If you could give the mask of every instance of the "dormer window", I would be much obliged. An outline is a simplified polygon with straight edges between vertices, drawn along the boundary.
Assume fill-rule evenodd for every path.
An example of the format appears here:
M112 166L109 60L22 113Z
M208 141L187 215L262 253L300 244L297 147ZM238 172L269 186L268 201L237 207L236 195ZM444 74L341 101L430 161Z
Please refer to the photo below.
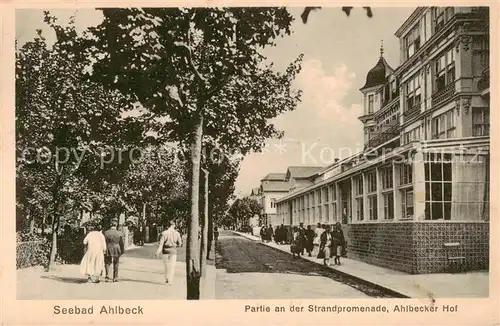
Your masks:
M372 94L371 93L368 97L368 114L372 114L374 109L374 95Z
M411 30L408 34L404 39L404 43L405 55L406 59L410 58L415 52L417 52L420 47L420 25L418 22Z

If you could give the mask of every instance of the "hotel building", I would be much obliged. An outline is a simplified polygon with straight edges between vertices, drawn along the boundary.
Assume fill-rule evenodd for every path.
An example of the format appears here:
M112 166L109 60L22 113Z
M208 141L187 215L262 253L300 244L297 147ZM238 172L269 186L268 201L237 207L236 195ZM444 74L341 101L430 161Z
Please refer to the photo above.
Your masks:
M487 269L489 259L489 29L489 10L484 7L418 7L395 33L400 42L400 64L392 69L383 56L383 49L376 65L367 73L365 85L361 89L364 109L359 118L363 124L365 146L363 152L339 161L319 172L311 185L291 191L276 201L278 219L289 225L325 223L329 224L342 223L348 242L348 257L376 265L411 273L437 273L447 271L451 263L458 263L467 270Z

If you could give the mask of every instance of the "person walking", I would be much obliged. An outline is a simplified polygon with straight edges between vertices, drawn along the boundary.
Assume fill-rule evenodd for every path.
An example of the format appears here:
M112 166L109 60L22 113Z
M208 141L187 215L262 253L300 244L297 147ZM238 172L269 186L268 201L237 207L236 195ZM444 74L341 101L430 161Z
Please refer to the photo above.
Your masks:
M314 246L319 248L320 243L321 235L324 231L324 225L323 225L320 223L318 223L316 229L314 230L315 232L314 242Z
M119 262L120 257L124 252L124 238L122 233L117 230L118 222L115 218L111 222L111 227L104 234L106 241L107 246L105 258L106 281L109 281L110 271L111 265L113 265L113 275L112 282L118 282Z
M330 230L330 226L326 225L325 231L322 233L320 243L320 251L324 251L324 255L323 262L325 266L329 266L330 265L329 261L332 255L332 234Z
M306 244L306 250L308 254L309 257L311 257L314 246L314 241L315 233L311 226L312 225L308 225L306 231L305 230Z
M99 277L103 274L104 270L104 254L106 251L106 243L104 235L102 234L100 225L96 225L95 230L91 230L86 236L83 241L83 244L86 245L86 251L80 265L80 270L82 274L87 276L87 282L100 283ZM94 280L91 278L94 277Z
M297 227L293 227L292 235L292 239L290 249L292 253L293 257L293 259L295 259L300 256L302 242L300 232Z
M342 254L344 246L345 246L345 238L341 227L341 223L337 222L334 229L332 233L332 243L333 241L332 248L333 252L331 253L335 254L335 264L340 265L340 258Z
M165 280L166 284L171 285L173 282L175 274L175 268L177 257L177 247L182 246L182 239L180 234L175 228L175 222L170 220L168 229L162 232L157 251L156 256L162 255L164 266L164 270Z
M272 242L274 235L274 231L271 224L270 223L267 229L267 238L268 242Z
M214 229L214 239L217 243L218 240L219 234L218 228L216 226Z
M299 228L298 230L300 234L301 248L301 254L303 257L306 246L306 228L305 230L304 225L302 222L299 224Z

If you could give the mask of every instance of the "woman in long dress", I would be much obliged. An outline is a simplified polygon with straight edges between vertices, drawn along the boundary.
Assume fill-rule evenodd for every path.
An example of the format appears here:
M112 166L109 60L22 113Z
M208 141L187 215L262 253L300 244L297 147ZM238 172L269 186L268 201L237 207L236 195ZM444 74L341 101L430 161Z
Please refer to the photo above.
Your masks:
M100 229L100 226L97 226L96 229L88 233L83 242L87 247L87 249L85 254L80 265L80 269L81 273L87 276L89 282L99 283L99 278L103 273L105 269L104 256L106 249L106 243L105 238ZM91 278L94 277L94 280Z

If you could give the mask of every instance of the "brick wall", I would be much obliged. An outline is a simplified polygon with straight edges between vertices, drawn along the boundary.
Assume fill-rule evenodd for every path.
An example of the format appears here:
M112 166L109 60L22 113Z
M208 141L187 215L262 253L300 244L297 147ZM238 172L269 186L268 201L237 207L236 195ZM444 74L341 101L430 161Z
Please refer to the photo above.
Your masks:
M461 244L459 251L451 254L465 257L465 266L468 271L489 269L489 223L470 223L464 222L444 223L422 222L414 224L413 235L413 240L415 256L415 273L421 274L428 273L441 273L447 271L447 263L446 250L443 243L457 242Z
M350 224L347 235L348 249L348 258L357 259L375 265L398 270L410 273L413 271L413 254L412 249L413 245L412 238L412 223L372 223L368 224Z
M366 262L375 265L414 274L435 273L446 273L447 265L446 251L443 243L452 242L459 242L461 246L461 252L455 253L466 257L466 269L470 271L487 269L489 265L489 223L456 222L452 223L434 222L405 222L397 223L350 224L347 234L348 250L348 257Z

